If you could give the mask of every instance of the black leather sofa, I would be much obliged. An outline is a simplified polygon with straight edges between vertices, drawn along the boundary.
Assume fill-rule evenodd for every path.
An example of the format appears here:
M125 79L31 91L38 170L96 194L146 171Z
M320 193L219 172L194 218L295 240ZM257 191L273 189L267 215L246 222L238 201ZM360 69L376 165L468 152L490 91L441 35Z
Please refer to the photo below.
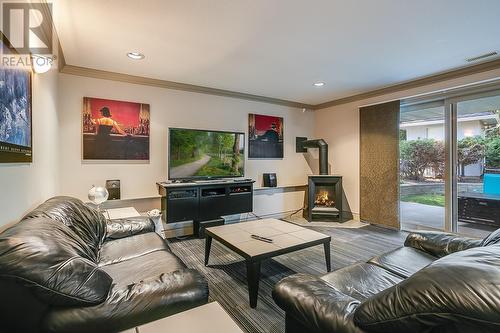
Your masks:
M167 243L154 232L154 224L146 217L109 222L99 213L76 199L68 197L56 197L47 201L28 214L19 222L0 234L0 332L65 332L70 333L87 332L116 332L130 328L204 304L208 299L208 288L206 280L197 271L188 269L169 249Z
M403 247L374 258L365 263L358 263L319 277L302 274L298 274L285 278L276 285L273 294L274 301L286 312L286 333L325 332L345 333L378 332L383 333L400 332L500 332L500 228L482 240L460 237L453 234L433 232L421 232L409 234Z

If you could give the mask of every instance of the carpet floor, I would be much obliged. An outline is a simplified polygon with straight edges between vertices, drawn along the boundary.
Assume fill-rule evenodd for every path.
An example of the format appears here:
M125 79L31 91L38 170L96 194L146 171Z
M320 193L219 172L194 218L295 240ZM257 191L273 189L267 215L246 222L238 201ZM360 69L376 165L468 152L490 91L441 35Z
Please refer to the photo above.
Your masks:
M281 333L285 332L284 321L284 313L274 302L271 295L274 285L283 278L296 273L306 273L314 275L326 274L325 258L322 244L317 246L277 257L262 262L258 301L257 307L253 310L249 305L245 263L241 257L214 240L212 244L209 266L204 266L204 239L189 238L182 240L171 240L170 245L173 252L180 257L189 268L197 269L207 278L210 290L210 301L218 301L244 331L252 333ZM332 270L341 268L356 262L365 261L374 256L402 246L406 233L369 225L361 228L330 228L324 225L316 226L313 224L307 228L332 236L331 249L331 256Z

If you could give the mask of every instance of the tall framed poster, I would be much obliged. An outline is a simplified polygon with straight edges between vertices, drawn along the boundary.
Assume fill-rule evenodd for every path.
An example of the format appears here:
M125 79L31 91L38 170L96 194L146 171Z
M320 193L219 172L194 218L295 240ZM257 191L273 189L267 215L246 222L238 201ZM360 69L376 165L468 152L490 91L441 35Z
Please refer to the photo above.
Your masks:
M0 163L28 163L32 162L32 73L31 68L19 65L8 65L16 62L4 62L2 61L0 65ZM16 54L7 47L7 41L3 35L1 35L0 48L0 54L4 57L16 56Z

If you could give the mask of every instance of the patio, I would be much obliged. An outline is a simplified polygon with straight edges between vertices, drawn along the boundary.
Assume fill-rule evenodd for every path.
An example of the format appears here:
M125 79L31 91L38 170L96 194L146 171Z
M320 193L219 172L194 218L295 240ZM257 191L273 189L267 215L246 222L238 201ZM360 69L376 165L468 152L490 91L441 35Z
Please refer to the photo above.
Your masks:
M420 230L424 229L431 230L444 230L444 216L445 212L444 207L433 206L411 202L404 202L400 201L400 212L401 228L404 230ZM486 225L469 223L458 222L458 233L465 235L483 238L484 237L496 229L495 227Z

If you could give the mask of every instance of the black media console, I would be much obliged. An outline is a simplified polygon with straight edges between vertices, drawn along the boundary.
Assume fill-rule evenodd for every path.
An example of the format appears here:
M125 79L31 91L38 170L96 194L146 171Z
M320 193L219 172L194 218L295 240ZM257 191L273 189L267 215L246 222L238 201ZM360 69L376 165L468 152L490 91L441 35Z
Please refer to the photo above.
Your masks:
M170 182L157 183L158 189L161 196L161 208L163 220L167 223L172 223L186 221L193 221L193 229L196 236L198 236L200 231L200 225L205 221L221 220L221 216L228 215L253 212L253 180L228 180L226 181L216 180L214 181L188 182L186 183L168 183Z

